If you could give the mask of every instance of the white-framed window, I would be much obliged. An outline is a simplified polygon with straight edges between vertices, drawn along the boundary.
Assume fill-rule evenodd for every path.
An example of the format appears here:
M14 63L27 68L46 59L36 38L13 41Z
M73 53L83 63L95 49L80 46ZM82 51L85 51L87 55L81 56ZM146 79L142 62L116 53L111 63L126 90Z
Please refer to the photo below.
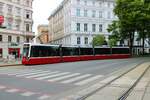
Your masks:
M21 14L21 8L17 7L16 8L16 12L17 16L20 16Z
M111 12L109 10L107 13L107 18L110 19L111 17Z
M84 3L85 7L87 5L87 1L85 0Z
M84 12L84 17L87 17L88 15L88 10L85 9Z
M4 12L3 11L3 7L4 5L1 1L0 4L0 13Z
M99 32L102 32L103 30L103 25L101 23L99 26Z
M8 14L11 14L12 12L13 6L11 5L7 5Z
M77 29L75 30L80 31L80 23L77 23Z
M80 9L76 9L76 15L79 16L80 16Z
M80 4L80 0L77 0L77 4Z
M96 24L92 24L92 32L96 32Z
M95 18L96 16L96 11L94 9L92 12L92 17Z
M88 44L88 37L85 37L84 40L85 44Z
M99 11L99 18L103 18L103 12L101 11Z
M77 37L77 44L81 44L81 38L79 37Z
M84 25L84 32L87 32L88 30L88 24L86 22Z

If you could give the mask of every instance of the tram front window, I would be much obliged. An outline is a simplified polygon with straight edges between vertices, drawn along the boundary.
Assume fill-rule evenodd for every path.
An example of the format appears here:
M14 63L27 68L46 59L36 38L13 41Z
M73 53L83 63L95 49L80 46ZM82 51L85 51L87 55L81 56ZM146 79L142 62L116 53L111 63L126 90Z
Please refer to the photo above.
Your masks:
M29 51L29 46L31 45L27 44L24 44L23 49L23 57L28 57Z

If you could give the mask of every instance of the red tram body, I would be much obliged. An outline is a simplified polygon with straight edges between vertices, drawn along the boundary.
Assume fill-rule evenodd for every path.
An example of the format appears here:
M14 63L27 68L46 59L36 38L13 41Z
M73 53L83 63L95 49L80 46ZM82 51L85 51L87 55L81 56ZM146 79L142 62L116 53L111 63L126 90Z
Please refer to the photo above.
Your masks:
M65 62L86 61L89 60L96 60L113 59L120 59L129 58L131 57L129 53L129 47L112 47L114 48L106 47L94 47L96 48L90 47L80 47L74 46L70 47L66 46L52 45L36 44L32 44L28 43L29 44L24 44L23 56L22 60L22 64L27 65L32 65L49 64Z

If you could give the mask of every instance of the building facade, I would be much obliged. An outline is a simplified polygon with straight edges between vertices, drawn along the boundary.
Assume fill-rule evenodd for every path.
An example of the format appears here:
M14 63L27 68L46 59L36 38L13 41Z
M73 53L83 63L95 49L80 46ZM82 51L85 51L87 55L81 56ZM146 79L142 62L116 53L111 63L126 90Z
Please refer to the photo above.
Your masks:
M0 16L4 16L4 22L1 27L0 30L0 57L3 58L8 58L8 57L10 54L15 56L16 57L20 57L21 52L22 54L22 49L23 43L28 42L32 42L33 37L35 36L33 32L32 31L33 20L32 17L32 4L33 0L0 0Z
M38 38L37 42L38 41L43 44L45 44L49 42L49 38L48 29L48 25L39 25L37 30L38 30L37 40Z
M50 43L58 44L73 45L89 45L92 43L93 37L94 37L99 34L101 34L105 36L107 39L110 34L107 30L108 26L113 20L117 19L118 18L114 15L113 10L115 4L115 0L64 0L59 6L51 15L48 20L49 20L49 33L50 37L53 37L50 39Z

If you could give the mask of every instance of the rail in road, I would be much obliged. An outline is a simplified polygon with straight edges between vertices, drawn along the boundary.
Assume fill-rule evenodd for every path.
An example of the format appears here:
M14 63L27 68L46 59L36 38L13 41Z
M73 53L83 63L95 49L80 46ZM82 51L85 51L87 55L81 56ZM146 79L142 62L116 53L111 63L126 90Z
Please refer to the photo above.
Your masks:
M127 87L123 88L123 93L120 89L118 95L111 99L114 100L125 100L127 98L134 88L142 78L145 74L150 68L150 63L141 63L135 66L136 67L131 68L126 71L125 71L121 74L117 76L112 76L107 78L92 86L86 89L80 91L73 95L68 96L61 100L98 100L98 98L96 99L88 99L93 95L98 92L104 90L106 96L109 96L106 91L111 91L109 87L111 86L109 85L114 85L114 84L116 85L121 84L121 85L125 83L123 83L126 79L129 83ZM134 78L133 80L129 82L129 77Z

